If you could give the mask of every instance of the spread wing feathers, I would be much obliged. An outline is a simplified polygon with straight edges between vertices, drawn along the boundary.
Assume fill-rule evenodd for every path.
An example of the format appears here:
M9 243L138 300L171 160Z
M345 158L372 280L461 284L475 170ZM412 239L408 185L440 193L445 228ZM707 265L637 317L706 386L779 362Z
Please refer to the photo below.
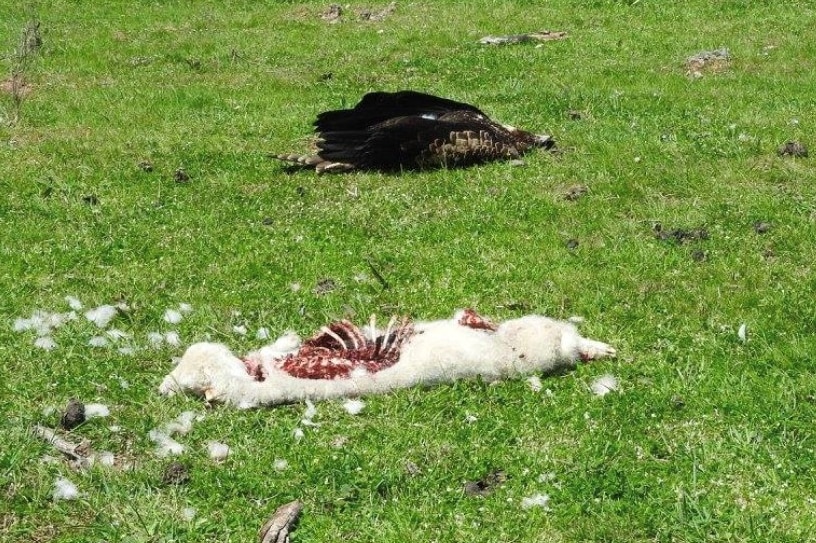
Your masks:
M368 93L363 98L354 108L330 111L319 114L314 124L317 133L363 130L393 118L412 116L426 117L432 119L453 111L469 111L476 115L486 117L480 110L468 104L413 91L402 91L394 93L378 92Z
M552 148L553 142L549 136L539 136L496 123L475 107L467 104L412 91L403 91L395 93L368 93L354 108L321 113L314 124L319 137L316 155L278 155L277 158L305 167L314 168L318 173L347 171L356 169L388 171L440 167L460 167L496 160L517 158L532 147Z

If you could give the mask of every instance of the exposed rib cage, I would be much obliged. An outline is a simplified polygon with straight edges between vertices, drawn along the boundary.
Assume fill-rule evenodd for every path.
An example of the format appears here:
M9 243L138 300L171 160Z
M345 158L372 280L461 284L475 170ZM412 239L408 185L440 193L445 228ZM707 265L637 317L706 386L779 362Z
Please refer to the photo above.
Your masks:
M277 368L295 377L307 379L341 379L350 377L353 371L365 371L373 374L398 362L402 346L414 333L413 325L405 318L398 323L396 317L392 317L385 331L381 334L377 334L374 317L372 316L368 338L359 327L346 320L336 322L324 327L316 334L304 342L296 353L288 355L277 362Z

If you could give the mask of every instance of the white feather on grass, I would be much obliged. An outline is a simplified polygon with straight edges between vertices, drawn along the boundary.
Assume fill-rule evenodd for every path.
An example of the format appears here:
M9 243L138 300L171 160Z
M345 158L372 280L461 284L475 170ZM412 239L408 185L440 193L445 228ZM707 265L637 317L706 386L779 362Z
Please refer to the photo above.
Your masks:
M245 336L246 335L248 331L246 326L242 325L233 325L232 329L234 333L241 336Z
M744 323L739 327L738 332L738 338L739 338L741 342L745 343L747 340L747 325Z
M164 335L158 332L148 332L147 337L148 342L152 347L159 348L164 341Z
M550 499L549 495L539 493L531 496L525 497L521 500L521 505L522 509L541 508L549 511L549 505Z
M154 429L149 431L148 438L156 444L156 448L155 452L158 457L165 457L175 455L179 455L183 453L185 449L184 445L181 444L168 435L168 433L160 429Z
M347 399L343 404L343 408L351 415L358 415L363 410L366 405L364 401L357 399Z
M293 438L296 442L300 442L305 436L304 430L299 427L298 427L293 430L292 434Z
M230 447L223 443L215 441L211 441L207 443L207 448L210 458L216 462L221 462L225 460L230 453Z
M171 324L176 324L180 323L183 319L182 315L179 311L172 309L167 309L164 314L164 320Z
M100 328L105 328L118 313L118 308L111 305L102 305L90 310L85 313L86 318Z
M179 335L176 331L172 331L166 333L163 338L166 343L171 346L176 347L181 346L181 340Z
M181 313L186 314L190 314L193 310L192 306L188 303L181 303L178 305L178 309Z
M596 379L591 385L592 392L597 396L602 397L611 392L617 391L619 386L616 378L610 374L605 374Z
M79 311L83 309L83 305L80 300L76 297L71 295L67 295L64 299L70 308L75 311Z
M543 385L539 377L535 375L528 377L527 381L532 391L537 393L541 391L543 387Z
M108 330L107 329L106 334L111 340L115 341L119 341L125 339L129 339L132 335L128 333L116 328L112 328Z
M192 507L185 507L181 513L181 517L184 521L189 522L193 521L197 513L196 509Z
M273 463L273 469L275 469L275 471L283 471L287 469L288 467L288 461L284 459L282 459L276 458Z
M50 336L42 336L35 339L34 343L35 347L48 351L53 350L57 345L54 339Z
M102 451L96 454L96 460L102 465L106 467L113 467L115 464L115 456L113 452L107 451Z
M79 498L79 492L76 485L66 478L60 477L55 482L52 496L53 496L54 501L65 500L73 500Z
M101 348L107 347L109 345L109 341L106 337L102 336L94 336L88 341L88 345L92 347Z
M85 405L85 417L88 419L93 418L106 417L110 415L110 410L106 405L99 403L90 403Z

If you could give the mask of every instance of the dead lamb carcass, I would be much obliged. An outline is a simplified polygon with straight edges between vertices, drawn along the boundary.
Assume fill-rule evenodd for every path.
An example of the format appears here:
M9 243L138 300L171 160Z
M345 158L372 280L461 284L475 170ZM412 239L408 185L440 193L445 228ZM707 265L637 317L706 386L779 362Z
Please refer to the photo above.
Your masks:
M456 314L453 319L414 323L392 319L385 331L377 329L373 320L367 328L361 329L346 320L328 325L303 343L293 334L285 335L272 344L239 359L224 344L198 343L188 349L177 366L161 383L160 392L168 396L180 392L191 392L212 401L228 403L244 409L303 401L384 393L394 389L433 384L480 376L487 381L574 365L580 360L590 360L615 355L615 349L607 344L582 337L572 324L535 315L509 320L497 325L468 309Z

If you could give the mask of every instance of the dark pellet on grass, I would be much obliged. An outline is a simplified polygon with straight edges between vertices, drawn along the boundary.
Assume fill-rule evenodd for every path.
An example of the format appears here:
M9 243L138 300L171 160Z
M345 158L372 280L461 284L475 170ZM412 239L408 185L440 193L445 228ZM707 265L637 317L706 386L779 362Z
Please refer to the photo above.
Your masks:
M190 475L186 466L180 462L176 461L167 466L162 476L162 483L166 485L180 485L188 483L190 479Z
M138 162L137 167L142 171L148 173L153 172L154 168L152 163L146 160L145 160Z
M60 422L63 429L70 430L80 425L86 420L84 403L74 398L70 399L62 416Z
M566 248L570 250L575 250L579 245L579 241L575 239L571 239L566 242Z
M754 230L757 234L762 234L766 233L771 230L771 224L767 222L763 221L758 221L753 224Z
M174 172L173 178L176 183L182 184L188 182L190 179L189 175L185 171L184 169L179 168Z
M574 185L567 189L564 195L564 198L569 201L574 201L578 199L588 192L588 187L584 185Z

